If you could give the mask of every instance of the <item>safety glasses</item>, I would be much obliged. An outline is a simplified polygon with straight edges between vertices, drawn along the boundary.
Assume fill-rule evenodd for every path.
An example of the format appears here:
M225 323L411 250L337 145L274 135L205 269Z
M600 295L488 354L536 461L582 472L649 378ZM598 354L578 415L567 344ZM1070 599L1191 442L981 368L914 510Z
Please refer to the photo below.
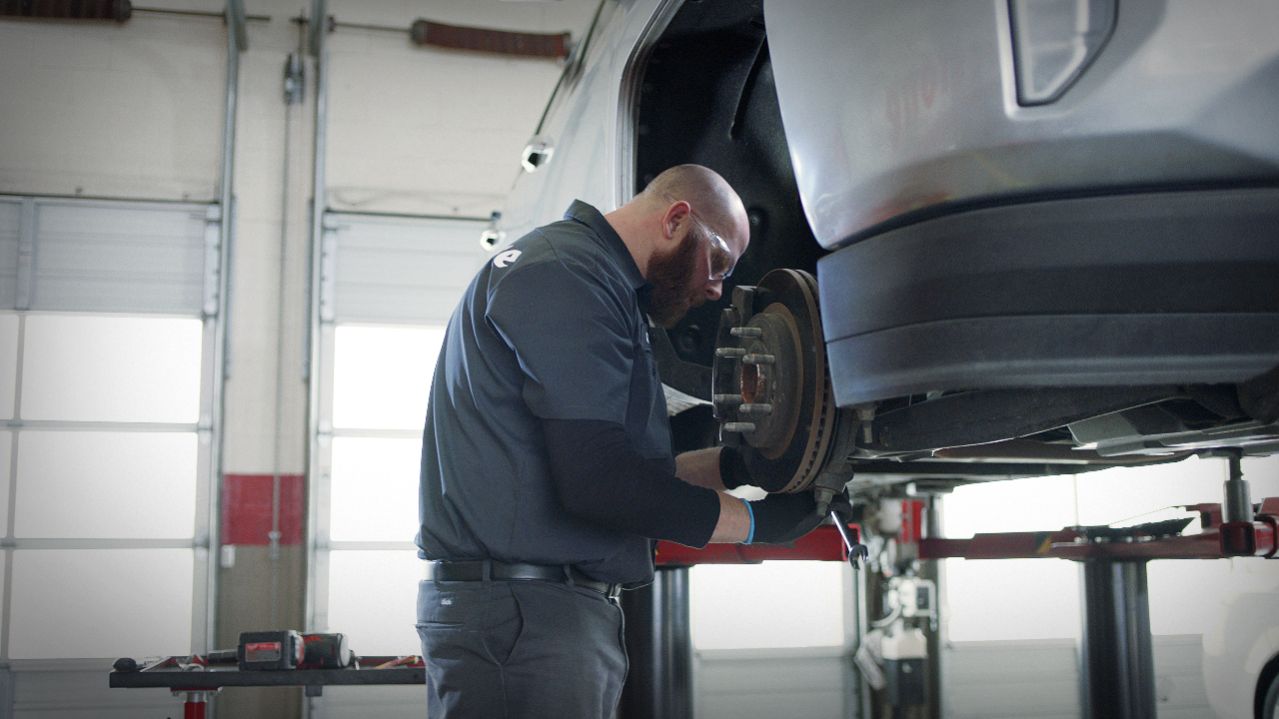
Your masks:
M708 254L708 281L715 282L722 282L731 276L735 268L736 261L726 240L716 232L692 209L690 204L690 216L695 224L701 229L700 236L705 242ZM675 202L680 200L668 195L663 195L668 201Z

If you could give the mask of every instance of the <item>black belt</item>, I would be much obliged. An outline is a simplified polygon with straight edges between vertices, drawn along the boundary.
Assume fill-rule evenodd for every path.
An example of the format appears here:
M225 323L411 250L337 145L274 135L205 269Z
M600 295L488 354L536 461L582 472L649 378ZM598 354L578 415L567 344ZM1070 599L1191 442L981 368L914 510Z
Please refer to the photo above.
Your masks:
M599 592L611 599L617 599L623 586L619 583L609 583L591 579L572 567L565 565L544 565L524 563L510 563L487 560L447 561L437 560L432 562L433 580L440 581L531 580L561 582Z

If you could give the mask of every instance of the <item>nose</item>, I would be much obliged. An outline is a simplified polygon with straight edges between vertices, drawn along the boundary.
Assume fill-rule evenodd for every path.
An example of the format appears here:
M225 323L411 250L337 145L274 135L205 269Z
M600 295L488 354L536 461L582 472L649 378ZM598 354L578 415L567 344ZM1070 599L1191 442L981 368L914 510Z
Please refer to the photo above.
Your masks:
M709 301L714 301L719 299L723 293L723 285L722 280L715 280L707 285L706 294Z

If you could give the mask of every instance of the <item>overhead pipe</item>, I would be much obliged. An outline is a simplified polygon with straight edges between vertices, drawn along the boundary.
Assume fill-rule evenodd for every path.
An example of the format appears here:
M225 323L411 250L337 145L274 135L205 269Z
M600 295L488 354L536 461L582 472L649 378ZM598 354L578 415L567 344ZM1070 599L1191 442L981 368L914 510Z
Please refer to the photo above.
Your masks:
M314 48L319 34L340 29L352 29L401 34L407 34L412 42L419 46L527 57L557 59L567 58L571 50L571 33L528 33L448 24L418 18L408 28L371 24L340 21L329 15L323 22L311 22L310 28Z
M40 0L16 1L11 0L0 3L0 15L48 19L101 20L108 20L122 23L130 19L133 10L132 3L127 0Z
M232 9L229 5L226 11L207 11L141 7L136 7L128 0L7 0L0 3L0 16L61 20L101 20L123 23L131 19L134 13L215 18L226 18ZM238 13L237 20L229 24L239 27L237 42L240 50L247 49L247 38L242 31L245 21L269 22L272 17L261 15L244 15L243 3L235 3Z

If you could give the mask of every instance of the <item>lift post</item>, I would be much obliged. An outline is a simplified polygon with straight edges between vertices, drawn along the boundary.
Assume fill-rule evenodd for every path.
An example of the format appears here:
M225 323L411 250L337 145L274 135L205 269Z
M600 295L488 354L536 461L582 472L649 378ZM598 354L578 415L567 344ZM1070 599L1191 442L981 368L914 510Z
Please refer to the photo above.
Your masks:
M1130 719L1156 719L1152 640L1149 616L1149 600L1145 560L1088 559L1083 562L1083 636L1081 640L1081 696L1086 719L1104 719L1111 717Z
M622 600L626 621L625 633L630 666L619 709L619 719L687 719L693 716L692 648L689 612L689 568L698 564L747 564L779 560L849 561L848 549L842 535L834 526L824 525L788 546L712 544L698 550L670 542L658 542L655 577L651 586L622 593ZM860 536L860 528L854 528L850 536L856 541Z
M625 616L625 638L630 667L627 681L624 687L618 719L643 719L665 717L693 717L692 663L693 657L690 627L689 566L658 566L652 584L639 589L622 593L622 603Z
M1086 719L1154 719L1156 707L1146 567L1151 559L1210 559L1237 556L1275 557L1279 547L1279 496L1265 499L1254 514L1250 503L1244 520L1238 507L1223 510L1222 504L1185 505L1186 509L1199 513L1201 533L1194 535L1179 534L1191 519L1166 521L1123 528L1097 527L1074 527L1055 531L978 534L970 539L925 538L920 541L920 559L1066 558L1081 561L1083 577L1083 635L1081 643L1081 694ZM1232 487L1227 483L1227 499L1229 504Z

